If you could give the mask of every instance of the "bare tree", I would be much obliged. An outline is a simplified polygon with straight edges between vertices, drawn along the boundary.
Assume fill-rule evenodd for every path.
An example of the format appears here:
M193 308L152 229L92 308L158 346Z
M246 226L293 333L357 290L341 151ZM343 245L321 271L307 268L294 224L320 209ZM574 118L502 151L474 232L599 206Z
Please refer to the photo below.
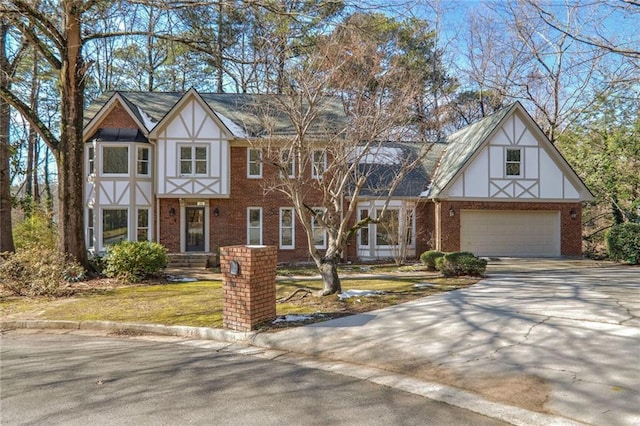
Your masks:
M419 165L426 150L414 149L412 156L397 147L410 138L415 139L415 133L409 136L407 132L416 128L413 101L421 90L422 76L414 74L412 67L402 66L403 54L392 41L394 32L387 32L391 23L380 15L348 22L331 35L320 39L317 52L286 70L290 86L285 92L287 97L277 105L290 121L295 131L290 138L274 138L266 150L265 160L280 171L276 180L268 183L265 190L282 192L292 204L306 234L309 252L320 272L325 286L320 295L327 295L342 291L337 269L340 256L349 238L361 227L373 221L384 220L388 201L405 176ZM355 215L359 195L372 184L371 177L382 170L371 159L385 157L394 165L389 174L377 180L377 197L387 203L377 216L356 220ZM321 120L337 108L346 110L346 119ZM376 32L362 26L369 25L382 25ZM323 248L318 248L318 241L323 241ZM395 149L388 149L393 141Z

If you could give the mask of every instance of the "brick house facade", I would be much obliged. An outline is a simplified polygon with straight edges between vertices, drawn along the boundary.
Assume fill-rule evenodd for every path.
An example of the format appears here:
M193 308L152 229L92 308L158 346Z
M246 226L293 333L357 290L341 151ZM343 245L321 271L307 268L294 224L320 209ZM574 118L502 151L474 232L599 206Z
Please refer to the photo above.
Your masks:
M172 253L198 252L215 253L220 247L244 244L258 244L278 247L278 262L311 261L306 234L285 196L275 191L266 191L265 182L278 178L279 170L256 161L255 150L261 139L260 119L246 105L261 99L258 95L202 94L192 89L186 93L117 92L106 94L89 107L86 114L86 202L87 246L100 253L110 244L123 239L142 239L160 242ZM412 258L433 247L444 251L469 250L481 255L552 256L581 256L581 204L592 197L580 179L535 124L520 104L516 103L448 137L445 143L434 144L416 175L402 184L389 202L389 208L406 238L406 254ZM343 249L344 260L388 258L394 255L394 247L384 243L385 231L374 222L358 232ZM355 219L378 214L385 200L364 192L358 200L344 199L358 204ZM343 123L347 118L337 107L326 112L325 122ZM292 133L285 123L275 123L280 132L276 137L289 138ZM312 174L309 166L300 173Z

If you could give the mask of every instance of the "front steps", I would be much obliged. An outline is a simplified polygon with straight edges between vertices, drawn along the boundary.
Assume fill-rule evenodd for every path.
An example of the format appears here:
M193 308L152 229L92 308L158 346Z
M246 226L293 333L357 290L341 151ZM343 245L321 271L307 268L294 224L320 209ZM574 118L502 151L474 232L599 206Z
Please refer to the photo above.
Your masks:
M217 255L214 253L169 253L168 255L169 259L167 267L170 268L180 268L203 269L217 266Z

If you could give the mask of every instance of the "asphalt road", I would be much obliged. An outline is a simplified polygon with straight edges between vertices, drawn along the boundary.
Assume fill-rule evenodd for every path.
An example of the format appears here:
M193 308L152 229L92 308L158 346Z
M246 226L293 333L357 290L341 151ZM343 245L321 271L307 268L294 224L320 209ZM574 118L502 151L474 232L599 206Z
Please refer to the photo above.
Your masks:
M118 337L18 330L2 333L0 344L0 425L40 424L88 425L180 425L185 424L258 425L490 425L503 424L492 419L415 395L345 376L273 360L263 359L241 351L236 347L215 342L189 341L161 341L142 338Z

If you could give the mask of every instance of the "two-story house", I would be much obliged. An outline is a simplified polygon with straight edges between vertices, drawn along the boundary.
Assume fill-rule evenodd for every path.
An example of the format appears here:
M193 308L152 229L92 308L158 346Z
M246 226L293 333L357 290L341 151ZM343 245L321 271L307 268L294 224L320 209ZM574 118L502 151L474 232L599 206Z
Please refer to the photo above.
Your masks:
M264 191L264 181L280 171L265 166L259 146L262 140L292 136L291 124L281 116L259 109L267 95L235 94L201 94L193 89L183 93L116 92L103 95L87 109L84 134L86 143L86 208L87 246L98 252L123 239L156 241L167 247L170 253L214 253L221 246L243 244L265 244L279 247L279 261L309 261L306 236L291 206L281 194ZM391 199L385 223L395 223L394 228L372 223L361 230L345 250L345 257L367 259L392 257L397 247L389 243L389 229L401 229L406 238L398 238L408 256L416 256L426 249L436 248L447 251L469 250L481 255L576 256L581 254L581 203L591 198L590 192L518 102L432 145L420 167L406 177ZM357 220L377 213L385 202L376 194L364 190L358 199ZM327 103L317 131L326 131L327 123L335 123L338 129L346 119L339 102ZM317 174L328 160L325 151L319 149L313 165L302 173ZM385 163L395 148L389 148L387 153L373 152L362 161ZM325 238L320 228L316 234L316 246L321 249Z

